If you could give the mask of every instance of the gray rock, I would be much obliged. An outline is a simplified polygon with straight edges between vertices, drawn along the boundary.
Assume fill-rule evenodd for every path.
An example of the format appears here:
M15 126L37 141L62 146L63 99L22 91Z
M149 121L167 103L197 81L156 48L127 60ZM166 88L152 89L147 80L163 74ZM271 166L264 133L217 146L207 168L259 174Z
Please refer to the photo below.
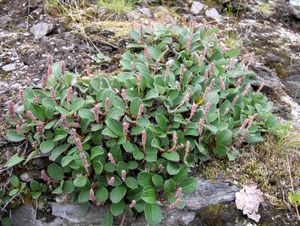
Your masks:
M31 27L30 31L33 33L34 37L34 39L39 39L43 37L44 36L45 36L53 31L54 27L54 25L50 23L41 22Z
M197 1L193 1L191 8L191 13L195 15L199 15L204 6L201 2Z
M109 208L106 206L99 207L93 206L86 212L81 209L79 205L51 203L52 212L53 216L58 217L59 217L66 220L71 223L80 224L88 224L86 225L95 224L99 224L99 223Z
M216 21L220 21L222 18L222 17L217 10L218 9L212 8L207 10L206 10L205 14L207 15L205 16L215 19Z
M139 8L138 10L143 14L148 17L151 18L152 17L152 13L150 9L148 8Z
M235 186L228 183L224 183L220 182L213 183L209 181L205 180L199 180L198 182L198 186L195 192L188 195L184 197L185 203L185 208L189 210L198 210L204 207L211 205L232 201L235 199L235 194L239 189Z
M0 19L0 27L4 27L5 26L11 21L13 20L8 16L6 14L5 16L1 16Z
M4 65L2 68L3 71L8 72L14 71L16 68L16 64L15 63L11 63L11 64Z
M294 75L286 78L283 82L286 86L288 90L288 93L294 98L299 105L300 103L300 75Z
M297 7L300 7L300 1L298 0L289 0L290 4Z
M236 186L232 186L228 183L219 182L213 183L207 180L199 179L197 189L195 193L189 194L184 197L186 207L182 210L178 209L171 209L166 205L163 209L163 217L161 226L189 225L196 219L196 212L204 207L225 202L233 201L235 198L235 192L239 190ZM98 207L92 206L87 212L80 209L80 206L72 204L61 204L52 202L51 204L52 214L55 219L49 223L42 222L42 220L36 220L35 211L31 206L25 206L13 211L12 218L14 222L14 226L20 226L27 225L31 226L35 225L44 226L50 226L59 225L74 226L99 225L105 214L108 210L108 206L106 205ZM147 225L145 218L140 216L136 219L126 219L133 226L142 226ZM118 218L116 223L121 222Z

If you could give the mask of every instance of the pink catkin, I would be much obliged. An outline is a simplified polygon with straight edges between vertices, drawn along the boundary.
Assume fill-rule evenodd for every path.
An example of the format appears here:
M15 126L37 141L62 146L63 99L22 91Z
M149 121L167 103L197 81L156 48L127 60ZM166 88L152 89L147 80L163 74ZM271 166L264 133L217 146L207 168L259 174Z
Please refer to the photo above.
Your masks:
M186 51L189 52L190 52L191 44L192 40L191 36L188 36L187 38L186 47Z
M63 115L61 115L60 120L61 124L66 131L68 127L68 125L67 120L65 116Z
M184 77L185 68L184 64L181 64L180 67L180 74L179 75L180 81L181 83Z
M182 190L182 188L180 187L176 190L175 195L175 197L178 198L182 196L183 195Z
M126 102L126 91L127 90L123 89L121 91L121 96L124 102Z
M176 199L175 202L173 202L170 206L171 209L173 209L179 206L180 202L181 202L181 198L180 197Z
M206 88L203 95L203 99L206 99L207 95L211 92L211 88L210 87L206 87Z
M210 66L210 72L209 73L211 77L214 73L214 66L213 62Z
M209 86L211 89L212 90L213 90L215 81L215 79L212 79Z
M99 104L97 104L92 108L92 112L93 112L96 123L99 123L99 106L100 108Z
M29 111L26 113L29 118L30 118L32 122L37 122L37 119L36 118L31 111Z
M128 136L129 132L129 123L125 121L124 121L122 125L123 127L123 132L126 138Z
M91 188L89 194L89 200L93 202L97 200L96 199L93 188Z
M145 45L144 48L144 58L146 59L150 59L151 58L148 47Z
M79 151L82 151L82 144L80 139L79 138L75 138L75 142L74 140L76 146Z
M197 109L198 105L195 103L193 103L190 114L189 119L190 120L191 120L195 113Z
M131 208L131 209L135 207L136 203L136 200L132 200L131 205L130 203L129 208Z
M121 178L124 183L126 179L126 172L127 171L123 170L121 172Z
M65 65L65 61L61 61L61 73L63 78L65 74L65 67L66 69Z
M205 70L205 75L204 73L205 80L205 82L206 84L209 78L209 71L207 70Z
M45 137L44 134L44 122L40 121L37 123L36 129L37 133L43 138Z
M221 75L219 78L219 87L221 90L225 90L225 84Z
M170 73L171 64L167 63L166 66L165 76L165 80L169 77Z
M205 120L202 118L200 119L198 125L199 123L199 129L198 127L199 135L203 134L202 133L204 128Z
M72 93L72 87L69 87L67 91L67 98L66 96L67 101L68 109L70 109L70 104Z
M211 103L209 102L208 102L205 107L203 117L205 119L211 107Z
M52 100L56 103L56 93L54 88L52 87L50 87L50 92Z
M251 85L249 83L245 88L242 94L243 96L247 96L249 93L251 89Z
M137 119L141 118L144 110L144 107L142 103L139 107L137 118Z
M242 81L242 77L240 77L236 80L235 87L239 89L241 85Z
M114 160L113 156L110 152L106 155L108 156L108 160L113 164L116 165L116 161Z
M182 107L185 103L189 101L189 92L187 92L185 96L182 100L180 104L179 104L177 108L178 108Z
M190 141L188 141L186 142L185 153L185 157L189 154L190 148Z
M108 185L113 186L115 183L115 178L114 177L110 177L112 178L108 179Z
M10 118L14 120L15 118L16 120L16 116L14 110L14 102L13 101L9 101L7 105L7 107L8 113Z
M143 130L142 133L142 143L143 149L145 152L146 148L146 141L147 137L146 130Z
M173 145L174 148L177 144L177 134L175 130L173 133L172 139Z
M80 157L83 165L87 174L89 175L89 165L87 161L87 157L85 153L82 151L80 151Z
M105 111L107 112L110 106L110 99L107 97L105 100Z

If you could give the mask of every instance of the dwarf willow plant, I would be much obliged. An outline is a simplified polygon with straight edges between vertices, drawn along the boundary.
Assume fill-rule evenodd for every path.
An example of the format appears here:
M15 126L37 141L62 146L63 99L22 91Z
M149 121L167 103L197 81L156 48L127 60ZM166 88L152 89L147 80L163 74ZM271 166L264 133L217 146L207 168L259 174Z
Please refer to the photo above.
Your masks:
M189 168L201 161L206 160L213 156L228 157L231 161L237 156L239 147L248 143L254 143L262 140L262 134L275 124L275 118L271 113L272 105L258 89L255 93L249 84L254 73L245 69L245 62L236 63L231 59L239 55L239 50L225 50L219 43L216 29L199 29L159 26L152 29L139 28L132 31L131 36L134 42L128 45L129 51L124 54L121 60L122 72L116 77L110 80L100 77L81 78L75 74L65 71L63 63L53 65L50 58L47 76L43 77L41 88L27 88L21 95L24 105L24 111L15 113L11 101L8 107L9 121L17 128L8 132L7 139L18 142L26 139L32 146L32 151L26 156L14 155L5 166L11 167L24 161L26 163L34 158L49 158L49 163L46 169L41 172L41 177L30 183L30 188L34 197L38 198L46 189L44 184L48 184L51 192L75 203L93 202L97 204L110 203L110 214L105 219L107 224L112 222L111 217L135 211L144 212L147 222L151 225L156 225L162 220L161 206L168 202L170 208L184 208L183 194L194 192L197 184L195 179L188 176ZM21 184L15 177L12 186L16 195Z

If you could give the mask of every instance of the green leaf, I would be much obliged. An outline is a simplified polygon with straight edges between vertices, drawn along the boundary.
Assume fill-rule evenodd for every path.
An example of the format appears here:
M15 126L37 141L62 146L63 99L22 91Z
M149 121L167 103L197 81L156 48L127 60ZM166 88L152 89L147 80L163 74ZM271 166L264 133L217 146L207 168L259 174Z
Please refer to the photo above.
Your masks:
M179 172L180 168L181 167L177 164L172 162L169 162L167 166L167 171L169 175L175 175Z
M219 145L215 148L215 152L218 156L223 157L227 155L227 147L223 145Z
M98 187L95 193L96 200L101 203L105 203L105 202L108 198L108 190L104 187L100 187L99 189Z
M85 176L82 175L78 176L77 176L73 182L73 183L75 187L83 187L87 184L88 180L89 179Z
M107 120L106 119L105 123L108 128L115 134L118 136L122 136L123 134L123 128L121 123L115 119L111 118Z
M138 184L142 187L151 186L149 187L153 186L152 181L152 174L148 172L140 172L137 177L137 180Z
M118 134L117 136L114 132L113 134L113 131L108 128L105 128L102 132L103 135L113 138L118 138Z
M55 148L54 148L49 157L49 160L54 161L64 152L69 148L69 144L64 144L59 146Z
M110 207L110 210L113 216L117 216L121 215L124 211L126 206L124 201L123 200L118 203L112 203Z
M68 180L64 182L63 186L63 190L65 193L69 193L69 194L73 192L74 190L74 185L72 180Z
M24 157L19 157L18 154L16 154L11 157L10 158L5 165L5 167L9 168L14 166L18 164L24 160Z
M177 162L181 159L180 158L179 154L175 151L170 151L172 152L166 152L162 154L162 157L168 160Z
M113 188L111 192L110 193L110 199L112 202L113 203L119 203L124 197L127 191L127 188L124 186L121 186Z
M147 222L150 226L154 225L158 225L161 222L162 218L162 212L160 207L156 204L150 204L146 203L144 208L145 216Z
M6 138L11 141L14 142L19 142L25 139L25 136L24 135L20 133L15 130L9 130L7 134L6 133Z
M47 170L47 172L50 178L54 180L62 180L64 177L64 173L63 168L58 165L53 163L53 164L48 165Z
M142 160L144 158L144 154L139 148L135 146L133 150L133 155L136 160Z
M79 117L81 117L83 119L88 119L90 121L94 121L94 116L91 110L89 109L83 108L79 110L78 113Z
M85 190L81 190L78 196L78 202L80 203L84 203L89 201L89 190L87 189L83 189Z
M240 55L240 49L232 49L230 50L229 50L224 53L225 57L230 57L228 58L236 57Z
M176 188L176 184L174 180L173 179L169 179L165 181L164 188L165 193L169 194L173 192L175 189Z
M230 145L232 142L232 131L228 129L226 129L224 130L218 131L216 137L216 141L217 145L225 145L223 146Z
M46 141L42 141L42 143L40 145L40 149L42 153L47 153L51 151L54 147L54 143L53 140L44 140Z
M133 177L126 177L125 182L126 186L129 188L134 189L132 188L137 188L138 186L137 180Z
M5 217L1 219L1 225L4 226L12 226L13 224L13 222L11 218L9 217Z
M140 105L142 104L142 100L140 98L136 97L131 101L130 106L130 112L133 116L137 116L139 109Z
M14 175L11 177L11 183L13 187L19 187L20 182L19 181L18 177Z
M159 60L163 57L163 53L158 46L151 46L149 47L148 48L149 52L151 56L154 60Z
M153 184L157 187L163 187L164 185L164 180L162 176L158 175L154 175L152 178L152 180Z
M197 183L198 184L196 179L194 178L188 178L184 180L181 183L180 182L178 186L182 188L182 191L185 193L191 193L195 191L197 187Z
M160 129L165 130L167 129L167 118L163 115L158 114L158 115L155 116L156 121Z
M147 203L154 204L156 201L156 194L154 189L153 188L149 188L147 187L143 190L142 194L141 198L143 198L141 199Z

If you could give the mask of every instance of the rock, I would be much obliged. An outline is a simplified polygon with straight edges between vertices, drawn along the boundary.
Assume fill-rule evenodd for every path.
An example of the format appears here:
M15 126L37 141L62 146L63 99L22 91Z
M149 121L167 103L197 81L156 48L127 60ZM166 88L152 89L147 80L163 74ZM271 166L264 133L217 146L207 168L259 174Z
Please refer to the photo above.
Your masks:
M283 82L286 86L288 90L288 93L295 99L298 104L300 104L300 75L294 75L286 78Z
M220 21L222 18L222 17L217 10L218 9L213 8L206 10L206 11L205 13L207 17L210 17L216 20L216 21Z
M11 63L11 64L4 65L2 68L3 71L8 72L14 71L16 68L16 64L15 63Z
M298 0L289 0L290 4L297 7L300 7L300 1Z
M191 8L191 13L195 15L199 15L204 6L201 2L197 1L193 1Z
M148 8L139 8L138 10L143 14L148 17L151 18L152 17L152 13L150 9Z
M1 16L0 19L0 27L4 27L11 21L13 20L8 16L6 14L5 16Z
M35 40L42 38L42 37L47 35L53 31L54 27L54 25L50 23L41 22L31 27L30 31L33 33L34 37L34 39L37 39Z
M163 218L161 226L190 225L196 217L196 212L205 207L216 204L233 201L235 197L235 192L239 190L236 186L232 186L228 183L218 182L213 183L207 180L199 179L198 182L198 186L196 192L191 194L186 195L184 199L186 207L182 210L178 209L170 209L167 205L163 209ZM97 207L93 205L87 212L82 210L79 205L62 203L62 204L52 202L50 204L52 211L52 223L46 223L41 220L36 220L35 210L30 206L23 206L18 209L13 211L12 218L14 222L14 226L20 226L27 225L31 226L36 225L42 226L67 225L77 226L90 225L97 225L101 224L101 221L108 210L108 206L106 205ZM142 226L147 224L144 217L141 216L136 219L127 219L131 226ZM116 219L116 223L120 223L121 219Z
M86 212L81 209L79 205L67 204L50 203L52 210L52 212L53 216L61 218L71 223L78 224L84 224L88 225L95 224L99 225L100 221L104 218L103 217L108 210L108 206L104 206L100 207L93 206Z
M233 201L235 198L235 194L238 190L239 189L235 186L228 183L224 183L220 182L213 183L209 181L205 180L199 180L198 182L198 186L195 192L188 195L184 197L185 203L185 208L189 210L198 210L204 207L220 203Z

